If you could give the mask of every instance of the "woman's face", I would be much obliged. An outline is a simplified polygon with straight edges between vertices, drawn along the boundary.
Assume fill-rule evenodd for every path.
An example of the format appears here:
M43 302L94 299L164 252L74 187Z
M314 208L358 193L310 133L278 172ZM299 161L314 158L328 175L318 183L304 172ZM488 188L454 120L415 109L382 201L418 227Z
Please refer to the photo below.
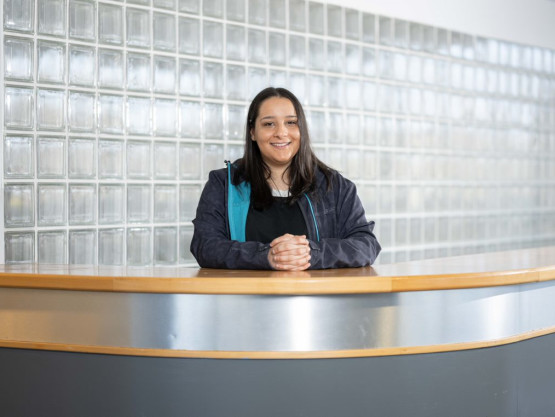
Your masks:
M257 118L254 127L250 130L252 140L257 142L262 158L271 170L288 167L292 160L299 150L300 146L300 134L297 117L294 106L289 99L280 97L272 97L263 101L260 106Z

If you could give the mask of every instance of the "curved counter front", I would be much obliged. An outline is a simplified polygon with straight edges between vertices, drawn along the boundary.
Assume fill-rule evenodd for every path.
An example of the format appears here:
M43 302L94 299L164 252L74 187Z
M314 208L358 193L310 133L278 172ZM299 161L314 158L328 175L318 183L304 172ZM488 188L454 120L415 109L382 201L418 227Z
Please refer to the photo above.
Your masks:
M0 363L4 377L0 385L0 398L7 415L229 416L358 416L367 415L456 416L551 416L554 410L555 362L551 358L555 345L555 246L352 269L313 271L292 273L265 271L234 271L182 268L134 268L30 265L0 266ZM27 395L38 396L37 401L26 401ZM59 404L47 398L59 398Z

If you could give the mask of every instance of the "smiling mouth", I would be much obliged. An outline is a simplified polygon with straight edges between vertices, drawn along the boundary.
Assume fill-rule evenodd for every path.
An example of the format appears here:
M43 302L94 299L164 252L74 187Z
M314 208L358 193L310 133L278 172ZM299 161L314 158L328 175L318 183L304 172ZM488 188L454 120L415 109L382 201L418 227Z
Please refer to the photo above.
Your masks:
M291 142L286 142L282 143L271 143L271 145L277 148L284 148L289 145L290 145Z

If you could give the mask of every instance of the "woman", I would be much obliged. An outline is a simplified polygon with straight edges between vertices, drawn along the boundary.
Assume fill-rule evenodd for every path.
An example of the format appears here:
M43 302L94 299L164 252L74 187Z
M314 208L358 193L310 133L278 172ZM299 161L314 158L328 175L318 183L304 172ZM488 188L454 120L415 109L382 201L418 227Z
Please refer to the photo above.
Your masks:
M374 223L367 221L354 184L321 162L312 151L304 112L298 99L286 89L270 87L260 92L254 99L249 108L246 128L244 157L233 163L227 162L227 168L210 172L208 181L201 196L196 215L191 251L202 268L299 270L365 266L373 263L381 248L372 232Z

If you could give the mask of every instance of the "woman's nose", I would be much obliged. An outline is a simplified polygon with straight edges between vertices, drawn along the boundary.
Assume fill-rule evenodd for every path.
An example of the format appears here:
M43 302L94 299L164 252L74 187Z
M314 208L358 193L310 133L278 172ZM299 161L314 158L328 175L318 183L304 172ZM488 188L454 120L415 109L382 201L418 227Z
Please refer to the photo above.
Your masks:
M286 125L284 124L279 124L278 126L277 133L276 131L277 136L285 136L288 134L288 130Z

